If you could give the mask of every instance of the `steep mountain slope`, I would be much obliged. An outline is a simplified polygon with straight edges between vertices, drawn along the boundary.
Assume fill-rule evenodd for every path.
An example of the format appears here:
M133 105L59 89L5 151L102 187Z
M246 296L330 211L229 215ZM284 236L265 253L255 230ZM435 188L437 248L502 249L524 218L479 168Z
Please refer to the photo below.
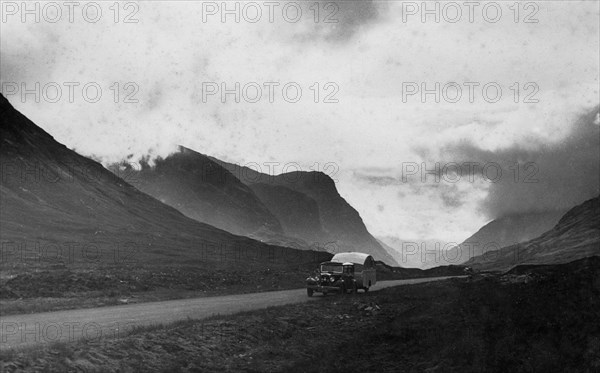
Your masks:
M492 221L482 227L474 234L459 245L460 249L460 262L465 262L475 256L481 255L484 251L488 251L528 241L539 236L555 226L561 218L566 212L566 210L558 210L554 211L550 211L509 215ZM456 257L455 253L448 257Z
M127 174L135 181L135 185L138 189L175 208L189 217L235 234L247 236L269 233L278 234L283 233L280 223L246 185L241 182L225 169L205 156L187 148L181 146L178 152L170 155L163 159L157 159L152 167L143 162L141 170L128 170ZM118 172L117 164L112 169Z
M44 257L44 248L51 245L55 261L50 264L71 263L81 258L82 246L93 245L92 259L84 254L82 264L119 264L123 249L132 261L141 265L152 263L161 266L177 263L206 266L210 268L223 267L265 268L277 264L285 267L291 257L301 259L302 253L289 249L269 246L247 238L238 236L186 217L178 211L139 191L97 163L66 148L12 107L4 97L0 94L0 132L2 136L2 177L0 187L0 239L3 245L3 268L30 270L36 265L46 265L47 261L27 262L23 256L23 246L29 255ZM318 262L324 253L315 253L314 257L306 261ZM144 271L151 271L151 267L144 267Z
M474 257L464 264L480 270L507 270L517 265L540 264L560 264L591 256L600 254L600 197L596 197L573 208L566 213L553 228L538 237L523 243L506 247Z
M263 183L256 183L249 186L251 189L266 206L279 220L283 228L287 235L306 241L316 240L322 242L326 236L320 224L319 209L316 201L304 194L282 186Z
M358 251L370 253L376 258L394 266L399 265L394 259L367 230L358 212L339 195L334 182L330 177L320 172L305 172L299 171L286 173L278 175L266 175L246 167L228 163L212 158L227 169L243 183L251 187L264 203L282 223L285 234L301 238L309 243L334 248L328 251ZM318 209L318 226L315 218Z

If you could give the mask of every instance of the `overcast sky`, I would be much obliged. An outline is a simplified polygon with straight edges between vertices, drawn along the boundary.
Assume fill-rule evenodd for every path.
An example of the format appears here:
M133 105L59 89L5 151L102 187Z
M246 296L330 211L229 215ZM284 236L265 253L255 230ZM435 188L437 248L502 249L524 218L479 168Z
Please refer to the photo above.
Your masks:
M599 2L560 1L520 3L515 9L513 2L478 3L472 8L428 2L430 11L439 5L439 23L431 13L423 20L422 2L302 2L300 16L295 5L240 2L239 23L229 14L222 23L221 2L151 1L120 3L118 15L112 2L76 3L69 21L70 8L39 3L39 24L33 13L23 17L21 2L3 2L2 6L0 78L3 92L13 105L64 144L84 155L99 157L105 164L131 156L167 156L178 143L233 163L260 165L263 172L302 169L318 169L335 177L340 194L359 211L371 233L415 240L422 239L461 242L490 220L511 213L566 208L598 194L599 122L598 118ZM234 88L236 81L247 88L237 104L232 96L208 95L209 89ZM31 95L21 96L22 82L31 90L40 82L40 103ZM413 91L424 87L435 91L435 82L440 83L440 100ZM439 164L439 182L432 173L421 177L422 163L430 171ZM92 104L96 88L100 87L103 95ZM256 86L262 87L262 97L255 103ZM295 103L295 89L301 88L303 94ZM62 86L62 97L56 97L56 86ZM273 102L269 102L269 87L273 87ZM90 82L87 97L81 88ZM69 83L73 88L73 103L69 97ZM289 82L286 97L281 90ZM116 81L121 95L115 97ZM456 85L463 89L458 99ZM498 86L503 94L496 98Z

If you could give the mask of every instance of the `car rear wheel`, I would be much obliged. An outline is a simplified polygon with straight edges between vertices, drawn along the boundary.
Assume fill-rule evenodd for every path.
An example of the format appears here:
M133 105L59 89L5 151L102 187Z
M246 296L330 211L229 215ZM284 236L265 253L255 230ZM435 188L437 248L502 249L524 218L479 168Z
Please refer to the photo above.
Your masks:
M313 289L307 289L307 293L308 297L312 297L313 295Z
M356 282L354 282L353 285L352 292L353 294L357 294L358 292L358 288Z

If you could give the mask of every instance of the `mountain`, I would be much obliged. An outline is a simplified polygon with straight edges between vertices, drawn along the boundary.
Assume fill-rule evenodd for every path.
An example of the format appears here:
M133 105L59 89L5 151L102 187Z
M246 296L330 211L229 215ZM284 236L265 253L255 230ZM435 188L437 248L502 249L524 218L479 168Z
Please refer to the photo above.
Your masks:
M154 166L142 161L140 170L135 170L126 163L109 167L117 174L125 168L128 176L138 189L175 208L192 219L209 224L232 233L245 236L260 235L268 231L273 235L282 234L283 230L279 222L255 195L253 191L221 166L204 155L184 147L179 147L179 151L164 158L156 158Z
M490 222L481 228L474 234L461 243L457 249L453 249L453 251L459 249L460 256L458 262L463 263L475 256L481 255L484 252L528 241L539 236L553 227L566 212L566 210L550 211L508 215ZM457 257L457 253L454 252L447 255L452 258Z
M571 209L563 215L555 226L538 237L526 242L506 247L477 256L469 260L464 264L479 270L507 270L517 265L560 264L600 254L600 197L595 197Z
M23 262L23 246L30 255L43 256L49 246L61 262L81 254L82 246L93 246L93 258L107 259L106 264L115 264L122 249L135 256L135 262L141 264L152 263L161 266L174 263L206 266L210 268L221 267L231 270L237 267L249 268L253 266L263 268L276 264L283 266L291 265L289 258L301 258L303 254L291 249L267 245L245 237L238 236L187 217L175 209L138 190L97 163L67 148L16 110L4 97L0 94L0 120L2 171L0 186L0 237L3 247L2 265L12 265L28 271L33 265ZM325 253L314 253L314 257L305 256L307 262L317 262L329 256ZM183 165L188 154L183 154ZM150 267L143 267L147 271L151 271ZM238 191L243 194L247 189ZM86 259L90 258L88 250Z
M281 223L285 234L302 240L331 252L348 251L359 251L371 254L377 259L397 267L397 262L368 231L358 212L340 196L333 180L323 172L306 172L300 171L290 172L278 175L269 175L258 172L249 168L225 162L212 157L210 158L224 167L255 192L258 197L270 210Z
M389 245L388 245L379 238L376 238L377 242L381 245L383 249L391 255L397 263L401 263L402 262L398 259L401 259L401 254L394 248ZM398 268L402 268L407 267L406 263L402 263L403 265L398 267Z
M287 235L301 240L322 242L321 241L327 239L320 222L319 207L316 201L308 196L302 193L283 186L260 183L249 185L249 187L255 194L280 221L284 231Z

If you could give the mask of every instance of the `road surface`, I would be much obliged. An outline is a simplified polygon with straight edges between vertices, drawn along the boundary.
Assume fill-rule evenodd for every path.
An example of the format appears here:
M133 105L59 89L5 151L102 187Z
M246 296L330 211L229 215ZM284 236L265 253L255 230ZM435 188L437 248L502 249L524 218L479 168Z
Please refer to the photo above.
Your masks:
M210 297L174 300L85 309L81 309L21 315L12 315L0 318L0 350L9 348L30 346L38 344L57 342L71 342L81 339L96 341L105 338L123 336L135 326L170 323L188 318L201 319L219 314L223 315L275 306L312 301L318 301L321 297L307 297L305 288L290 290ZM370 289L376 291L383 288L394 286L421 283L446 279L450 277L437 277L431 278L411 279L379 282Z

